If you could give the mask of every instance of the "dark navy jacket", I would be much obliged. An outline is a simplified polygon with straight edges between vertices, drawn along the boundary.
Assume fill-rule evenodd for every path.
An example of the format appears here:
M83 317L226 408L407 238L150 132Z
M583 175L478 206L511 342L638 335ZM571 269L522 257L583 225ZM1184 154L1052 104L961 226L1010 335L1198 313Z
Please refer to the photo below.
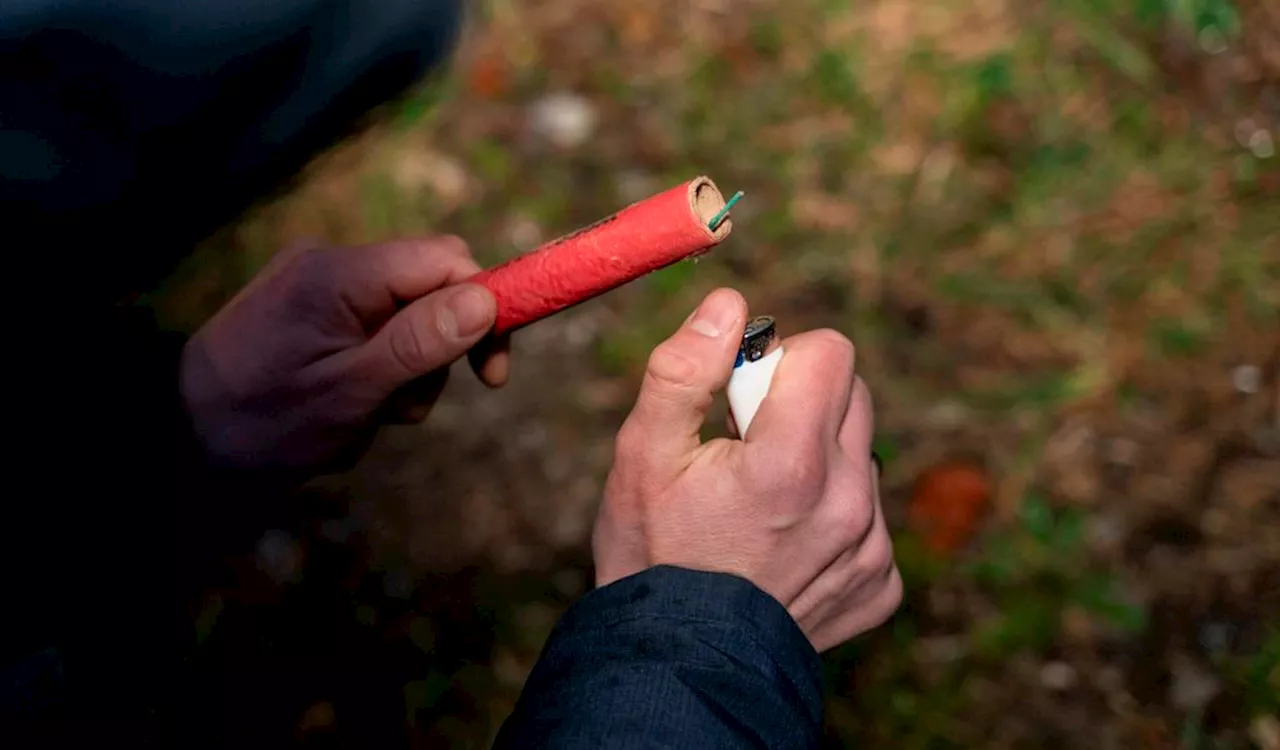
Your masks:
M823 719L819 657L782 606L747 581L736 577L660 566L599 589L578 602L558 624L498 740L496 747L631 748L817 748Z
M356 127L364 113L408 87L447 55L460 21L459 2L443 0L3 0L0 4L0 204L7 410L8 490L4 502L4 635L0 657L0 745L24 748L38 731L42 746L118 740L129 746L191 746L201 729L183 725L184 663L192 622L175 591L200 564L210 542L248 518L256 499L225 491L230 478L204 475L175 389L181 337L162 334L139 312L117 304L160 280L197 241L287 181L314 154ZM593 592L574 605L555 630L497 744L501 747L814 747L822 718L818 658L781 605L742 578L660 567Z

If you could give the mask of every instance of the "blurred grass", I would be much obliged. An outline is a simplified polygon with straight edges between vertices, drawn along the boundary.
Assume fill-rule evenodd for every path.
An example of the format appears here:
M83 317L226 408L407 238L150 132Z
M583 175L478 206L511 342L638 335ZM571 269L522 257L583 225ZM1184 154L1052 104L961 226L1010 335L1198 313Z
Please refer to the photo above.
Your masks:
M294 196L262 209L202 250L155 300L172 326L192 329L291 237L316 233L333 242L368 242L408 233L451 231L467 237L481 262L493 264L679 180L706 172L727 190L746 189L732 240L698 264L681 263L610 295L606 304L620 313L594 346L597 374L636 378L649 352L715 284L730 284L744 291L755 310L778 313L788 329L827 324L851 333L877 396L881 450L892 463L925 454L920 413L955 399L992 421L986 448L1009 482L996 502L1012 510L960 561L933 560L903 531L897 551L911 595L903 613L881 632L828 658L834 736L860 746L959 747L981 744L993 719L979 696L1026 655L1061 658L1061 623L1074 617L1141 638L1149 613L1122 594L1120 563L1097 559L1083 540L1088 511L1046 501L1043 451L1048 437L1084 401L1130 408L1169 383L1172 363L1190 379L1219 372L1229 358L1264 357L1267 335L1280 329L1280 159L1251 152L1234 134L1251 101L1229 77L1207 87L1200 78L1243 33L1238 16L1227 0L1056 0L1026 3L895 0L853 5L829 0L755 0L723 13L714 3L564 1L526 7L495 0L477 5L477 30L454 71L398 102L366 137L334 154ZM551 92L568 90L586 99L600 124L582 145L556 149L529 125L529 107ZM1276 635L1234 673L1250 713L1276 713ZM926 603L930 592L963 590L972 618L945 621ZM943 634L960 642L956 658L921 666L919 649ZM407 687L409 703L431 702L442 687L429 675ZM887 488L890 498L910 491L901 477ZM499 70L478 86L479 68Z

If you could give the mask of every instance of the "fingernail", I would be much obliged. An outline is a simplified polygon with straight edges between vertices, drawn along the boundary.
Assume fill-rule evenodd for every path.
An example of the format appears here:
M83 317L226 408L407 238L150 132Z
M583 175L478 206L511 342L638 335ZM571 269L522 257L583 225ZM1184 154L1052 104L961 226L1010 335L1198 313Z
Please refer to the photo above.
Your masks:
M451 331L455 338L464 339L471 338L489 328L494 323L494 305L487 293L478 288L468 287L455 292L447 302L441 323L446 331Z
M737 310L730 295L717 293L705 300L696 312L690 327L694 330L708 337L715 338L720 336L732 326L737 315Z

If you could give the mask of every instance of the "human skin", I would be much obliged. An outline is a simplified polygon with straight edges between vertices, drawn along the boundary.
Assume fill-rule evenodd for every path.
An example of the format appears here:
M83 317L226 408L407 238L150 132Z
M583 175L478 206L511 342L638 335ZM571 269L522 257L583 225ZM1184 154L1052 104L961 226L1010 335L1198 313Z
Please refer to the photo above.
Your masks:
M494 299L484 287L461 282L480 270L463 241L452 236L348 248L305 244L280 253L257 277L193 336L184 349L180 371L181 391L194 429L212 466L222 469L307 475L348 466L363 452L380 425L424 420L445 385L451 363L466 355L483 382L496 388L507 381L509 357L505 340L487 337L496 315Z
M728 382L747 317L746 301L732 289L712 292L672 337L653 350L636 404L617 436L614 461L592 539L599 586L661 564L742 576L780 601L819 651L831 648L885 621L902 601L902 584L879 502L878 473L871 458L873 408L869 391L855 372L855 350L848 338L832 330L808 331L783 341L785 355L746 439L701 440L699 434L715 395ZM445 383L450 364L466 354L483 382L499 387L508 377L506 341L488 336L495 319L495 301L485 288L465 281L479 270L461 239L444 237L350 248L305 245L283 253L193 337L182 354L181 385L192 423L211 464L220 468L278 471L304 476L348 465L361 454L381 424L425 419Z
M703 442L698 435L715 395L728 381L747 318L747 304L736 291L723 289L712 292L673 336L657 347L650 358L637 403L617 435L615 458L594 532L593 545L599 587L659 564L738 575L751 581L784 605L818 651L830 649L884 622L900 604L903 591L879 500L878 474L871 457L873 410L869 389L855 373L855 349L849 340L833 330L807 331L784 341L785 354L746 440L724 438Z

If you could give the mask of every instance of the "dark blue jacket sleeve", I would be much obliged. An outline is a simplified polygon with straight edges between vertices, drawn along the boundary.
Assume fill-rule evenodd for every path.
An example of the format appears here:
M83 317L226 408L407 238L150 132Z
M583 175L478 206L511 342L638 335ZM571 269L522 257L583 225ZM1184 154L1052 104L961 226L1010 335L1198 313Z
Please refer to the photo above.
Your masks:
M551 635L515 709L500 731L495 748L726 748L815 748L819 743L823 721L820 658L781 604L746 580L735 576L659 566L596 590L572 606Z

